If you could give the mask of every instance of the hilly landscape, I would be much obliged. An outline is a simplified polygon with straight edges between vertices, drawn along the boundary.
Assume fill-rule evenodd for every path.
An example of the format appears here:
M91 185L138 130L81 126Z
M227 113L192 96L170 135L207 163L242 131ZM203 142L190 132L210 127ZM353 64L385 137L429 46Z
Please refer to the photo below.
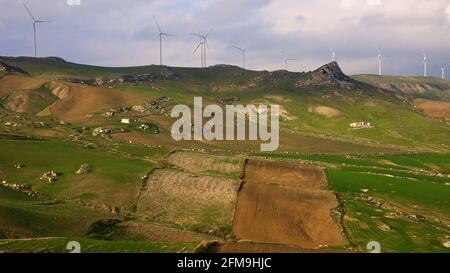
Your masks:
M137 67L101 67L71 63L60 58L0 57L0 216L0 252L68 252L66 246L69 241L80 241L83 252L365 252L370 241L380 242L383 252L450 252L450 81L427 77L405 77L362 75L346 76L335 61L309 72L302 73L283 71L252 71L229 65L217 65L204 68L171 67L154 65ZM221 105L280 104L280 147L277 152L261 153L259 141L174 141L170 132L174 119L170 117L171 108L178 104L193 105L194 97L203 97L203 103Z

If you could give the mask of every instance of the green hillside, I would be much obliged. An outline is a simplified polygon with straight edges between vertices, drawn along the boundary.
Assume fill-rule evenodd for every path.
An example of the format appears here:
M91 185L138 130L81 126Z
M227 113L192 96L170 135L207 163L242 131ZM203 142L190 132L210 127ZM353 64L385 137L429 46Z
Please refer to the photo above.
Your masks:
M435 78L374 76L370 75L345 76L335 61L308 73L280 71L251 71L228 65L218 65L202 69L155 66L112 68L75 64L56 58L0 57L0 61L28 72L4 73L0 80L0 182L5 181L0 187L0 252L66 252L65 245L70 240L81 241L86 252L159 252L194 251L196 245L207 238L230 242L238 240L231 230L233 219L226 223L227 230L214 229L218 210L206 209L202 218L208 225L190 218L184 207L174 216L164 209L154 209L151 214L138 213L138 202L153 180L151 175L165 173L175 187L168 189L153 188L154 198L149 198L153 205L177 204L179 200L170 194L171 189L183 198L190 197L195 208L197 195L208 193L213 189L211 180L227 178L228 161L246 164L244 159L256 157L262 160L275 160L282 164L290 163L324 167L329 185L339 199L342 219L337 220L344 230L348 244L341 248L352 251L365 251L366 242L373 240L382 242L385 250L391 252L449 252L445 244L450 232L448 228L450 217L448 202L450 176L450 123L446 119L427 116L415 103L416 99L449 100L450 83ZM202 97L205 104L276 104L281 106L280 149L273 153L259 153L259 142L204 141L176 142L169 133L174 120L170 116L171 108L177 104L193 105L195 95ZM176 188L185 182L183 176L195 181L205 177L204 189L187 193ZM188 153L187 157L175 163L171 155L181 151ZM204 168L203 164L212 164L208 177L194 168ZM51 183L41 177L52 170L57 175ZM86 164L89 170L85 173L76 173ZM11 189L14 184L31 190ZM227 160L206 160L218 156ZM158 199L174 198L160 204ZM130 124L121 123L122 119L130 119ZM198 153L189 161L189 153ZM99 234L91 232L94 225ZM144 129L150 123L152 130ZM205 161L197 160L204 155ZM363 122L366 126L354 125Z

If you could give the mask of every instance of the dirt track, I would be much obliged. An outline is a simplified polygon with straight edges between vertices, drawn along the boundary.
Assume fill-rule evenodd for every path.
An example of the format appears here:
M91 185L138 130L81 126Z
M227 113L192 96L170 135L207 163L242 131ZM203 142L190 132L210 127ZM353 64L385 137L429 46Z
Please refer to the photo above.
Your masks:
M233 229L238 238L255 242L270 243L293 246L304 249L313 249L323 246L339 246L346 244L337 225L331 216L331 210L339 205L333 192L322 188L325 176L322 170L316 168L302 167L282 163L267 161L249 161L245 168L244 182L240 191L235 215Z

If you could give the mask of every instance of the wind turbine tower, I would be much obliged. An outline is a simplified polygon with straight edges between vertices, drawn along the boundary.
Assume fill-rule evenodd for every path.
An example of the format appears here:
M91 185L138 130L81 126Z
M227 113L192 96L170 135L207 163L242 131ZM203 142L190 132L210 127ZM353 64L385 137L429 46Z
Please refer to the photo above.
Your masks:
M378 75L381 76L382 76L382 55L380 49L378 49Z
M329 49L332 55L332 62L336 61L336 53L333 48L329 47Z
M285 68L287 72L288 70L288 62L291 61L295 61L295 59L286 58L285 61Z
M209 46L207 40L207 39L209 35L210 34L204 35L192 33L190 34L199 38L200 38L200 42L194 52L194 53L198 50L199 46L201 50L202 62L202 67L207 67L207 49L209 49Z
M38 20L35 19L35 18L24 2L23 5L30 17L31 17L33 26L33 51L34 57L37 57L37 38L36 29L36 25L40 23L48 23L48 21Z
M427 77L427 55L425 51L423 51L423 57L424 73L424 77Z
M245 69L245 57L247 48L241 48L236 46L232 46L236 49L240 51L241 51L242 55L242 68Z
M163 63L163 45L162 41L164 36L173 36L169 34L162 31L157 19L155 16L153 16L154 20L159 32L160 48L160 64L162 67Z
M198 49L200 49L201 61L201 66L202 68L205 67L204 62L204 42L201 40L200 40L198 45L197 46L194 50L193 54L195 54L196 53Z

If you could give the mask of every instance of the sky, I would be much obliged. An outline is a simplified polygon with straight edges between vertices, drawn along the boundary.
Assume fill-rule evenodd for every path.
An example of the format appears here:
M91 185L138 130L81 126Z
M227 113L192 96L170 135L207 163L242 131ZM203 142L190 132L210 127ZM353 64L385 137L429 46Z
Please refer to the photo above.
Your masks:
M330 47L337 53L337 60L346 74L378 73L378 47L383 55L383 74L396 75L423 75L423 50L428 54L428 71L431 76L441 76L441 68L450 63L450 0L223 0L23 0L30 8L36 19L47 20L52 22L38 25L38 56L57 56L73 62L107 66L128 66L159 64L159 35L152 16L156 16L163 31L174 35L163 39L164 65L193 67L201 65L199 52L192 54L199 40L188 33L197 32L208 35L208 65L222 64L241 65L242 61L241 53L232 46L247 48L246 68L256 70L273 70L284 69L286 58L296 59L289 63L289 71L309 71L331 61ZM0 0L0 56L32 56L32 23L20 0ZM74 5L77 1L81 1L81 5ZM447 74L450 79L450 65Z

